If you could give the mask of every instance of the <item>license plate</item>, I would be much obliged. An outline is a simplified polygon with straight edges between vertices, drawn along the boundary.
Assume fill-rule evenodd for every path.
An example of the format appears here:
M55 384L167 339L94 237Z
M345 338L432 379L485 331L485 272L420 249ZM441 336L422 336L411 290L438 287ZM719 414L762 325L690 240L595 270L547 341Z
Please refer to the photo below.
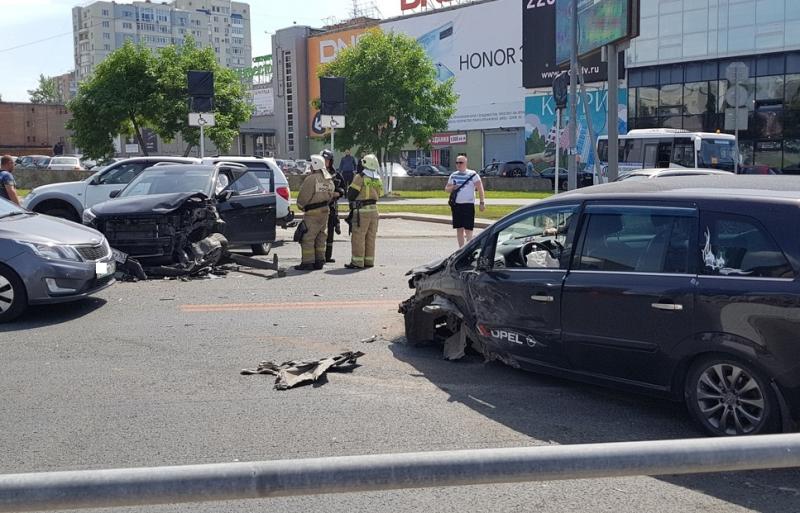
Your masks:
M121 264L123 264L126 262L128 255L125 253L118 250L112 248L112 253L113 259L117 262Z
M96 277L101 278L108 276L112 274L116 271L116 267L115 262L96 262Z

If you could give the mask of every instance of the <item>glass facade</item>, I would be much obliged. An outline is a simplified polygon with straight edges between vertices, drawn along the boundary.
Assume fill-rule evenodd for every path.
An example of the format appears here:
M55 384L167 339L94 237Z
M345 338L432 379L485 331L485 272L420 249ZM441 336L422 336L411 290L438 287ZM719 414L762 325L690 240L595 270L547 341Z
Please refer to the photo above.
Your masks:
M630 129L665 127L697 131L734 133L725 129L725 113L736 101L747 107L748 128L739 131L741 151L745 165L762 165L800 175L800 52L783 52L764 55L690 62L628 69L628 107L629 125ZM750 76L735 88L726 78L726 68L733 61L744 62L748 67Z

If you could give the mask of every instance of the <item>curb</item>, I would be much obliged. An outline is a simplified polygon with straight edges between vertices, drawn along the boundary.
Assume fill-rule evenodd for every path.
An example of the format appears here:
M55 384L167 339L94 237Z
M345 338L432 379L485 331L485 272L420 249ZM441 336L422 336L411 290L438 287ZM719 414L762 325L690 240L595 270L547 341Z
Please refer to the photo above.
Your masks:
M441 224L451 224L452 220L450 216L444 216L429 214L406 213L398 212L391 213L379 213L379 219L400 219L413 221L426 222ZM491 225L496 221L485 219L476 218L474 224L475 228L485 229ZM303 213L297 213L294 219L303 219ZM344 219L348 216L340 213L339 215L340 219Z

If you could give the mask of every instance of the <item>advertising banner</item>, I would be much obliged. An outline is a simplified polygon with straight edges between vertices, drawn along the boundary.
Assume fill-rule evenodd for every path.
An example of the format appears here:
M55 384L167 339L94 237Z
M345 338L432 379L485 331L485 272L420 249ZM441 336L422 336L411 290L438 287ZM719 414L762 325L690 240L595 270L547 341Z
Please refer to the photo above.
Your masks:
M418 39L437 68L440 82L454 77L454 90L459 96L456 112L449 122L449 130L457 131L503 127L520 127L524 125L524 91L520 78L522 74L522 34L519 18L519 0L497 0L428 14L389 21L380 25L385 32L402 33Z
M523 84L525 88L551 87L553 79L560 70L557 64L556 51L556 22L557 12L555 0L522 0L523 17L522 36L523 51L524 57L522 69ZM597 53L580 60L584 77L586 83L603 81L607 80L607 65L601 61L601 54ZM569 46L565 44L564 48L569 52Z
M251 92L253 100L254 114L256 116L274 115L274 95L272 86L264 87L253 88Z
M577 4L578 12L578 55L583 55L599 49L603 46L626 38L634 35L630 26L631 10L631 0L579 0ZM556 33L557 62L567 62L570 57L571 26L569 13L571 0L557 0Z
M559 144L562 150L562 162L566 168L565 152L569 144L569 129L570 125L566 109L562 112L561 131L557 134L555 102L551 94L528 96L525 100L525 117L526 161L532 159L539 170L553 166L555 158L555 145L556 137L560 137ZM577 147L579 163L591 166L594 162L594 153L591 147L596 145L596 136L607 134L608 90L587 91L588 103L592 126L595 138L591 139L582 99L578 101L578 130ZM627 89L619 89L619 105L617 121L620 135L627 133Z
M467 133L455 133L457 134L449 133L437 133L432 136L430 141L433 146L445 146L461 144L467 144Z
M317 74L319 65L333 61L341 50L357 43L359 39L372 27L359 27L361 28L326 33L321 35L308 38L308 96L310 101L320 97L320 82ZM325 134L327 130L321 125L318 111L311 108L309 122L311 133L317 135Z

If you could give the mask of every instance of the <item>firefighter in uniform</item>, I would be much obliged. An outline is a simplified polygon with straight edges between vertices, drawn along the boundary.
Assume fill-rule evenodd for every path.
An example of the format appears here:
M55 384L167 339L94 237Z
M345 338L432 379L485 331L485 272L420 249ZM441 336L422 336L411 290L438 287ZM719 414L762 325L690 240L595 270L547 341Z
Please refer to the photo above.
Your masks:
M352 260L344 266L351 269L373 267L375 256L375 241L378 227L379 215L377 205L377 201L383 193L383 186L378 171L379 163L374 154L368 154L361 159L363 170L356 174L347 192L347 197L350 203L350 216L348 220L352 231L351 242Z
M338 199L345 195L346 184L343 177L334 167L334 154L330 149L325 149L320 154L325 160L326 169L331 176L333 181L335 190L334 199L331 201L328 220L325 256L325 262L332 263L336 261L332 256L334 233L340 234L341 232L338 214Z
M326 243L326 231L329 213L329 205L335 194L334 185L331 175L327 171L323 157L319 155L311 155L311 174L304 180L297 197L297 207L304 212L304 221L307 230L303 235L301 241L301 264L294 268L298 270L322 269L324 264Z

